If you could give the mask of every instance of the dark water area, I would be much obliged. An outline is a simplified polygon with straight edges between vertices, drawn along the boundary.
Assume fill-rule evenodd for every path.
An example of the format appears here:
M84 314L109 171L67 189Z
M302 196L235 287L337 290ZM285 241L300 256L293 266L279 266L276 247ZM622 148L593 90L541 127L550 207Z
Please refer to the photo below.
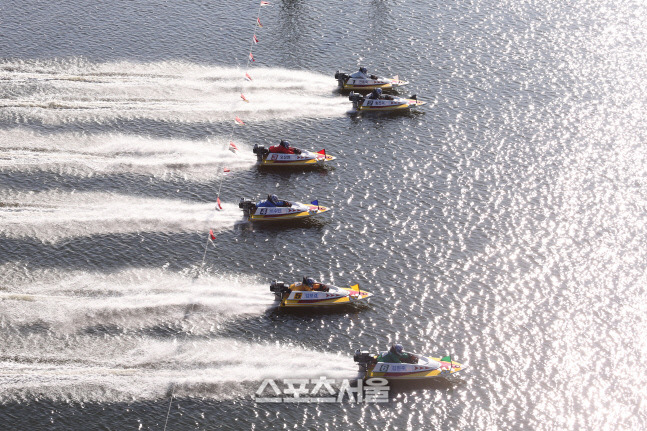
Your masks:
M0 38L0 424L3 429L349 429L567 429L645 429L646 312L647 104L647 10L641 2L469 1L455 3L390 0L358 2L274 1L260 9L263 28L254 28L260 2L70 2L4 2ZM448 355L469 367L451 378L393 388L388 403L256 403L253 398L263 379L352 379L357 371L351 355L358 348L379 352L397 340L409 350L435 357ZM376 74L409 80L400 95L416 94L428 104L409 114L373 116L351 112L351 101L336 89L335 70L355 71L361 64ZM268 287L271 280L294 281L307 274L342 287L357 283L375 295L367 308L286 314L277 310ZM297 225L257 226L244 221L237 204L240 198L261 198L270 192L301 203L317 199L333 211ZM338 159L323 170L281 172L256 168L253 144L275 145L281 138L314 152L323 148ZM214 211L224 165L232 170L222 182L223 211ZM231 139L240 149L238 155L226 150ZM246 68L250 45L256 61ZM245 127L234 126L235 115L245 120ZM213 244L206 242L209 229L217 236Z

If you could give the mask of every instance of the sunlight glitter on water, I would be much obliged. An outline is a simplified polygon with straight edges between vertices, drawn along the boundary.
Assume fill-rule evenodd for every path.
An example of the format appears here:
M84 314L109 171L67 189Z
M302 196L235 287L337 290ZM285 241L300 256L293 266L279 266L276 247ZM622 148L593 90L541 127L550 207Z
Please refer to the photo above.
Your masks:
M434 4L415 0L389 2L282 2L268 9L259 62L248 96L260 105L244 105L230 86L239 70L227 59L224 66L211 65L215 49L222 58L234 58L235 46L244 44L223 30L205 34L187 18L191 44L178 32L173 39L187 56L154 53L132 62L132 50L115 42L113 54L95 42L92 61L79 60L79 53L53 45L38 58L69 57L73 60L6 60L2 72L17 100L2 100L7 125L16 122L77 156L59 137L78 137L78 128L89 127L89 146L100 136L119 136L119 145L149 147L166 143L191 163L182 175L165 176L154 157L144 154L145 167L111 166L109 175L93 177L56 159L54 171L1 166L2 194L12 202L45 188L30 204L50 203L61 222L53 228L32 212L23 224L16 219L0 248L4 262L28 262L24 277L47 263L60 271L138 265L156 268L166 263L178 271L196 265L202 203L213 201L213 184L194 173L208 134L226 135L218 128L228 109L217 106L218 97L232 97L231 106L252 117L253 127L235 129L248 145L288 138L298 146L316 142L339 157L334 167L318 172L266 172L244 165L223 187L224 202L233 206L238 198L274 192L285 198L317 199L335 207L326 219L306 226L277 228L222 222L217 250L208 258L208 268L251 275L259 289L270 279L297 279L305 275L342 285L356 282L376 295L370 307L351 312L288 316L272 309L247 316L233 297L230 316L218 298L206 299L207 287L197 298L216 323L197 317L189 326L175 323L190 300L183 288L151 298L132 292L127 297L150 305L151 314L140 318L120 301L106 320L127 319L132 338L97 345L98 350L140 343L172 351L170 339L152 341L138 330L161 323L164 335L198 331L180 354L151 355L170 364L157 374L152 398L164 398L163 385L183 382L202 351L220 347L233 339L256 352L293 364L319 363L317 352L339 352L348 362L355 348L382 350L396 340L417 351L452 355L471 366L461 378L393 392L391 402L383 406L258 406L246 399L251 387L237 388L233 401L214 381L219 371L204 363L197 378L206 382L184 385L175 417L177 427L210 425L204 417L236 417L228 429L271 426L340 429L351 421L366 429L587 429L644 429L645 358L645 255L646 111L645 6L638 2L477 2L469 4ZM419 114L375 117L345 115L349 100L335 92L334 69L356 69L360 64L380 74L398 74L411 82L403 92L431 101ZM111 190L121 187L146 198L117 195L120 216L96 226L103 239L95 244L93 226L78 226L77 219ZM21 291L3 293L2 303L34 308L49 296ZM184 9L210 7L211 16L229 15L238 24L247 25L239 6L183 5ZM71 229L69 241L55 246L30 239L41 226L53 234ZM120 425L133 418L119 403L98 403ZM148 416L164 416L168 406L145 401L137 406ZM13 56L33 51L34 41L13 44ZM64 199L77 187L84 191L76 209ZM80 300L78 310L107 307L107 299L92 303ZM136 208L157 216L123 220ZM65 360L79 359L86 352L61 349ZM11 143L15 156L30 163L23 147ZM25 416L26 403L11 407L12 416ZM28 346L20 352L37 360L45 359ZM27 336L15 335L10 348L27 342ZM244 360L241 365L261 368L267 363ZM222 366L222 360L210 351L206 358ZM56 105L78 103L79 112ZM265 343L291 346L283 352ZM217 163L219 152L204 157ZM42 402L55 411L61 404ZM171 198L176 191L189 201ZM105 34L118 41L110 26ZM103 328L97 338L111 335Z

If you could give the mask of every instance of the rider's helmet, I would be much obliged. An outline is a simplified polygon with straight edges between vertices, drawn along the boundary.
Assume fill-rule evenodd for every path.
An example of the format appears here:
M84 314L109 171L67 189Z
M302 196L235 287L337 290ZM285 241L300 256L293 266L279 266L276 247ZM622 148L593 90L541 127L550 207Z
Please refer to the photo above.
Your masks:
M276 204L278 203L278 199L277 195L273 194L271 195L270 195L268 199L273 203Z
M290 145L288 141L281 140L280 145L281 146L282 146L287 149L288 149Z
M395 352L398 354L402 354L403 352L403 346L400 344L395 344L394 347Z
M367 68L363 67L360 67L359 70L361 73L366 74L367 74Z
M378 97L382 95L382 90L381 88L377 88L376 90L375 88L376 94Z
M314 288L315 280L313 278L309 277L308 277L304 279L304 284L312 288L313 286Z

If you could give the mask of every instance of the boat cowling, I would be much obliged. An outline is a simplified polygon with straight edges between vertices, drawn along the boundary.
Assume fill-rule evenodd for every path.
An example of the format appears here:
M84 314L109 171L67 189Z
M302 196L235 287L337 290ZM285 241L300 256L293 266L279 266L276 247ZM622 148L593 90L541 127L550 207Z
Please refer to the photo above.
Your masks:
M263 146L259 146L258 144L255 144L253 149L253 153L257 155L257 157L258 161L262 161L265 156L269 154L269 149L267 149Z
M253 212L255 212L256 208L256 204L253 201L243 198L239 201L239 208L242 209L246 217L250 217Z
M364 98L365 97L360 94L351 91L349 95L349 100L353 102L353 108L358 109L360 105L364 102Z
M358 350L355 351L354 357L354 361L360 364L364 364L366 365L371 364L376 362L375 357L372 355L367 351L362 351L358 349Z
M367 351L362 351L358 349L355 352L354 357L354 361L358 364L359 368L359 372L362 377L364 377L368 371L368 367L377 363L376 358Z
M290 291L289 286L285 283L281 281L276 281L275 279L270 285L270 291L278 294L285 293Z
M346 81L350 78L350 75L346 73L338 71L335 74L335 79L337 79L340 86L343 86Z

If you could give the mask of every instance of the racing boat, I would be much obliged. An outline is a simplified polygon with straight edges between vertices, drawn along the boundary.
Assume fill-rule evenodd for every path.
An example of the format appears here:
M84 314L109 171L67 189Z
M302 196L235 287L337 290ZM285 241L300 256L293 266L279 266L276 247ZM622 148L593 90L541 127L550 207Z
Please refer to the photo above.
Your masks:
M416 380L429 379L441 376L448 376L458 372L467 367L452 360L451 356L447 356L440 358L427 357L420 355L409 354L409 363L395 363L379 362L382 355L369 354L369 352L357 350L354 355L354 361L358 363L360 376L364 378L385 378L389 380Z
M315 153L309 151L301 150L299 154L291 154L271 152L263 146L255 144L253 150L254 154L256 154L259 166L268 167L321 167L326 163L335 160L335 157L326 154L325 149Z
M387 78L369 74L367 79L361 78L354 78L349 74L338 71L335 74L335 79L337 79L339 86L342 90L353 91L370 91L377 88L386 89L391 89L408 84L408 82L400 80L397 76L393 78Z
M378 98L374 98L351 92L348 99L353 102L353 106L355 110L365 112L371 112L400 111L398 112L408 111L412 108L424 105L427 102L418 101L416 95L413 95L408 99L396 96L388 95L382 95Z
M319 205L317 199L310 204L306 204L297 202L281 201L274 203L268 196L268 199L255 203L250 200L242 198L239 203L239 208L242 209L246 218L253 222L260 221L300 220L329 211L330 208Z
M306 291L302 290L303 283L294 283L289 285L280 281L273 281L270 286L270 291L274 293L277 301L280 301L279 308L301 308L324 307L337 307L361 304L366 302L373 294L359 289L358 285L345 288L329 285L322 285L322 288L311 291Z

